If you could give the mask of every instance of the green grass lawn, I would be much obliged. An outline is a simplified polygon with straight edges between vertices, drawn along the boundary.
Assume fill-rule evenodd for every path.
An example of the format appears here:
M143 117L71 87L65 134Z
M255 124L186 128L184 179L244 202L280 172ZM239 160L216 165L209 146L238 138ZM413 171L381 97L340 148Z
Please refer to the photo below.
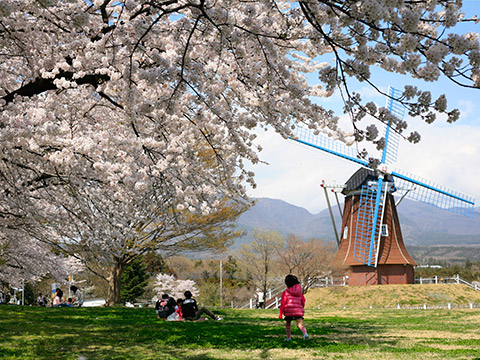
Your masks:
M186 322L164 322L156 319L154 309L140 308L44 308L13 306L0 306L0 358L11 359L187 359L191 360L230 359L413 359L480 359L480 310L306 310L305 324L311 337L310 341L302 341L300 330L292 328L295 341L284 343L284 322L278 319L277 310L235 310L225 309L215 311L226 319L222 321Z

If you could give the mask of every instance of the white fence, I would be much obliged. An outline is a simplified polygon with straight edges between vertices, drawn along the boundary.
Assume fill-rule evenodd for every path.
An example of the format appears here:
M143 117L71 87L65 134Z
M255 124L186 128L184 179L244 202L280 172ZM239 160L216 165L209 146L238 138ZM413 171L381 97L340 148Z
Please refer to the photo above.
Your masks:
M312 284L311 288L321 287L340 286L347 286L348 282L348 277L346 276L342 276L344 277L327 277L319 279L313 284Z
M420 277L415 279L415 283L418 284L463 284L468 286L478 291L480 291L480 286L476 283L471 283L464 280L460 278L461 277L457 274L452 277L442 277L436 276L429 278L424 278Z
M265 295L265 300L264 305L265 303L265 308L272 308L272 304L276 304L278 301L278 306L273 307L276 308L280 306L279 300L279 296L284 289L283 285L273 289L269 289ZM247 303L240 306L237 306L237 308L248 308L252 309L256 307L256 302L255 298L250 298L248 302Z
M452 303L432 305L424 304L420 306L404 305L397 304L396 309L416 310L421 309L427 310L434 309L469 309L480 308L480 304L476 304L471 302L467 304L452 304Z

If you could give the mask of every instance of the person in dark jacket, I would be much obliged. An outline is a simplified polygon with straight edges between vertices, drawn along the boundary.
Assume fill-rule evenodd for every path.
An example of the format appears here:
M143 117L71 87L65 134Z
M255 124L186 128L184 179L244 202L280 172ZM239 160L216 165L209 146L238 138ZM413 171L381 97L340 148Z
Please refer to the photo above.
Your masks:
M291 341L291 324L292 320L296 320L298 328L302 331L304 340L308 340L309 336L306 329L303 324L304 314L305 298L302 293L302 289L296 276L292 275L286 275L285 282L287 289L282 294L279 318L281 319L283 314L285 316L286 326L286 333L287 337L284 341Z
M83 297L81 291L74 285L72 285L71 284L70 289L73 293L73 299L72 306L75 307L81 307L83 304Z
M155 307L157 316L159 319L166 320L168 316L175 312L176 308L176 301L167 294L163 294L161 299L157 300Z
M223 320L222 318L215 315L209 310L204 307L198 310L198 306L196 300L192 298L192 294L189 290L184 293L185 298L181 306L183 319L192 321L199 320L202 314L204 313L210 317L215 320Z

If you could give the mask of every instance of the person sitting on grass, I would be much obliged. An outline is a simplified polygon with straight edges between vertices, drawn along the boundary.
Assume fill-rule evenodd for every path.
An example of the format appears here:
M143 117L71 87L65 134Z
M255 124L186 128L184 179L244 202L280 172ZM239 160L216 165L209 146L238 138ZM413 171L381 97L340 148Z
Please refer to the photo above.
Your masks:
M52 303L53 307L60 307L64 304L62 303L63 291L60 289L56 289L56 292Z
M175 312L176 308L176 303L174 299L172 298L167 294L163 294L161 299L157 300L156 305L155 307L157 316L159 319L166 320L169 316Z
M68 299L69 302L70 300L70 303L62 302L63 292L61 289L57 289L56 292L53 302L53 307L72 307L71 304L71 298Z
M46 306L43 295L41 294L43 293L39 293L39 294L37 298L37 306L43 307Z
M177 307L176 314L178 315L178 319L181 320L183 320L182 308L183 300L184 299L180 298L178 299L177 300Z
M215 320L223 320L223 318L217 316L209 310L204 307L198 310L198 306L196 300L192 298L192 293L187 290L184 294L185 298L181 306L182 314L184 319L191 321L199 320L204 313L210 317Z
M82 294L78 288L74 285L72 285L71 284L70 289L73 293L73 299L72 306L75 307L81 307L83 304L83 299Z
M183 316L182 318L181 304L183 303L183 299L180 298L176 300L177 306L174 308L176 309L174 313L170 314L166 319L168 321L184 321Z

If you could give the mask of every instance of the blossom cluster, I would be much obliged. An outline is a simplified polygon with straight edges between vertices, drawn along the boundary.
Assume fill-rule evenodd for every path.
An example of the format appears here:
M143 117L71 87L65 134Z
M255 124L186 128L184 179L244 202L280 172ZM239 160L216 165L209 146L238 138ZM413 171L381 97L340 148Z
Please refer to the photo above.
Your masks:
M152 300L155 301L161 298L163 294L167 294L175 299L184 298L184 291L190 291L193 297L197 297L199 294L196 284L193 280L186 280L176 279L173 275L163 274L161 273L156 276L154 285L154 289L156 294Z
M74 258L65 256L52 252L49 247L36 239L30 236L25 232L18 232L4 227L0 232L0 281L10 284L12 286L20 287L23 281L40 280L42 276L49 274L55 281L63 282L70 275L80 272L83 268L81 263Z

